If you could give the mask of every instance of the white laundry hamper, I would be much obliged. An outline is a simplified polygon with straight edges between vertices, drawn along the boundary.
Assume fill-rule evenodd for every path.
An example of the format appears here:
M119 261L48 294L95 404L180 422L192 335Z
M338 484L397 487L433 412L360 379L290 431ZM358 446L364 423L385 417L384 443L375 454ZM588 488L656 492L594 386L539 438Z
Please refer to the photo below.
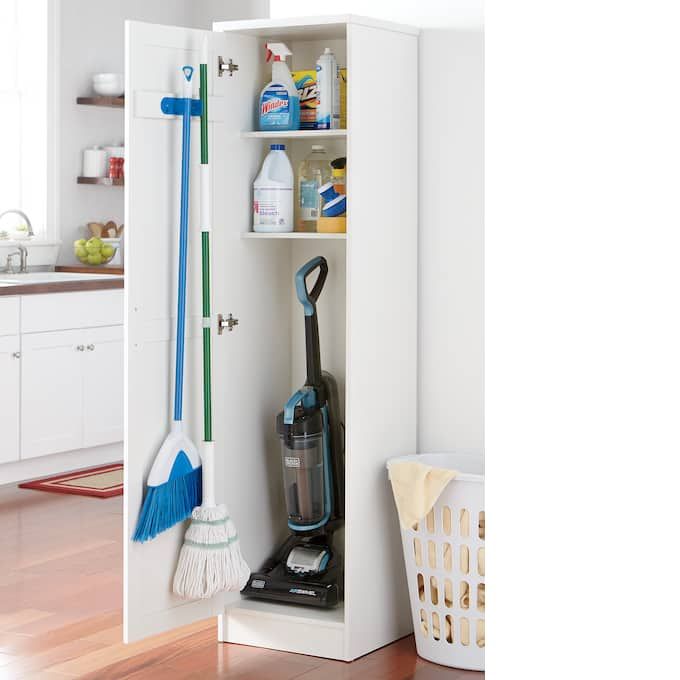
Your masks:
M388 461L388 473L391 464L408 461L416 461L433 467L456 470L459 474L445 488L429 514L420 522L415 530L401 528L404 555L417 652L423 658L436 663L461 669L484 670L485 624L485 553L484 472L482 455L469 452L422 454L394 458Z

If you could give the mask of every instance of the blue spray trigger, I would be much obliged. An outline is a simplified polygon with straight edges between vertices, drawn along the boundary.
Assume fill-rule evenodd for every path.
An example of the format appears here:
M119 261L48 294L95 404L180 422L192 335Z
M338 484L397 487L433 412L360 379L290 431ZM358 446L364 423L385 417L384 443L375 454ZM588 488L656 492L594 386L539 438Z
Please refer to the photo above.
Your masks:
M191 81L194 69L191 65L186 65L182 67L182 70L187 81Z

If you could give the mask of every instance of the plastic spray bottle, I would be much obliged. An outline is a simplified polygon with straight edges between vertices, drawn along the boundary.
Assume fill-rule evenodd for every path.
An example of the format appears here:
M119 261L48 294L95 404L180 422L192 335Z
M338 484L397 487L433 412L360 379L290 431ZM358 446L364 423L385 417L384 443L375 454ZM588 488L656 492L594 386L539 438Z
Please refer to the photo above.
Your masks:
M292 54L285 44L272 42L266 44L267 53L266 62L272 61L272 79L263 89L260 96L260 129L264 131L276 131L297 130L300 126L300 113L299 94L285 59Z

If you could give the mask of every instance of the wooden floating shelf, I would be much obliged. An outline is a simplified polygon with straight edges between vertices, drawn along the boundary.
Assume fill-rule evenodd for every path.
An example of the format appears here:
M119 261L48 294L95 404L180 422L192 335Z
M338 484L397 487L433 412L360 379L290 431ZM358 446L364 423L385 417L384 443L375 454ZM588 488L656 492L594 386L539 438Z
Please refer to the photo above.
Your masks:
M241 238L247 239L264 240L273 239L296 240L346 240L346 233L314 233L310 232L306 233L302 232L274 233L263 233L247 232L241 234Z
M120 108L124 107L125 101L124 97L96 96L90 97L77 97L77 104L113 108Z
M124 178L114 179L106 177L84 177L80 176L76 178L78 184L100 185L107 186L124 186Z
M311 130L275 131L241 131L241 138L281 139L311 139L334 138L346 138L348 134L347 129L335 129L333 130Z

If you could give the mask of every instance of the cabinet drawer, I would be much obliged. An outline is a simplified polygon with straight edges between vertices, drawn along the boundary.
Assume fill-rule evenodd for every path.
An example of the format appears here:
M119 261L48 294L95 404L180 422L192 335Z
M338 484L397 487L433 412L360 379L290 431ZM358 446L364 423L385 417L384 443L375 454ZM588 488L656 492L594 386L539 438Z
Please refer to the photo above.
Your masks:
M118 325L123 324L123 290L102 290L78 292L22 296L21 301L21 333L27 333Z
M20 308L19 297L8 297L4 298L0 298L0 336L15 335L19 333L20 319Z

